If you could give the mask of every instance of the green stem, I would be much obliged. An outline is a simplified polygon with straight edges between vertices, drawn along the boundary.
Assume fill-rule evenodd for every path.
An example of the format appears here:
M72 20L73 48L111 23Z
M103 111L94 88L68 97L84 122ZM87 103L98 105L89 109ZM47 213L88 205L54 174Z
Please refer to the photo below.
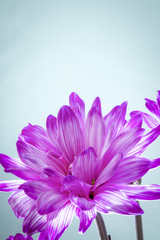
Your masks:
M136 232L137 240L143 240L143 229L142 220L142 216L140 215L136 216L135 217ZM138 204L140 203L138 202L137 202Z
M135 219L136 231L137 240L143 240L143 229L142 220L142 216L141 215L137 215L136 217L135 215ZM141 177L138 181L134 182L135 185L141 185L142 181L142 179ZM140 205L138 201L136 202Z
M111 236L109 235L107 235L106 227L105 226L104 221L100 213L97 213L96 220L97 225L99 233L100 239L103 240L111 240Z

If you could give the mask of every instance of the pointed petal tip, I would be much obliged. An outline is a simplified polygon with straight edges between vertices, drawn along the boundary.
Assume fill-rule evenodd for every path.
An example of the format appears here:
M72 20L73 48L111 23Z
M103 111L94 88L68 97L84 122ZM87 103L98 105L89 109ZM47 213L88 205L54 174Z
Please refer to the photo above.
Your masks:
M92 105L91 109L95 109L94 108L99 112L100 112L101 115L101 101L99 97L96 97L92 104Z
M77 96L79 99L79 95L75 92L71 92L70 96L69 94L69 99L73 98L74 100Z
M66 105L63 105L60 109L58 113L57 120L58 118L58 122L62 117L64 121L66 117L66 115L74 114L73 110L71 109L72 108Z
M137 110L135 111L130 112L130 116L132 117L136 115L137 114L141 114L141 112Z
M79 96L76 92L72 92L69 97L69 103L71 107L74 107L77 103L80 107L84 108L84 104L85 106L84 102Z
M152 169L160 166L160 158L158 158L151 161L151 168L149 169Z
M157 98L160 98L160 90L158 90L157 93Z
M56 118L51 114L49 114L47 118L48 121L54 118Z
M87 156L91 154L93 154L96 158L97 156L95 149L92 147L88 147L88 148L84 150L84 151L79 154L79 156L85 156L86 155ZM78 157L78 156L77 155L77 157Z
M124 101L121 105L123 107L127 107L128 103L128 101Z
M94 100L93 104L94 103L99 103L97 104L101 103L100 97L97 96Z
M7 155L0 153L0 164L4 163L2 162L5 161L6 158L9 158Z

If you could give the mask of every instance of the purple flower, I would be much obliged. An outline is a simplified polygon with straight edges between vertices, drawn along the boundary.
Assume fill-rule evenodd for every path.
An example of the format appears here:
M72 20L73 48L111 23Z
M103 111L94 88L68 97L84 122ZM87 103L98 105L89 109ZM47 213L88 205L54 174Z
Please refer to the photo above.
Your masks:
M14 212L18 218L24 218L23 225L23 231L30 235L40 232L39 240L46 239L57 240L71 223L73 216L77 216L80 221L79 231L83 233L87 230L95 217L97 212L122 214L129 215L138 215L144 213L135 200L153 200L160 199L160 185L151 185L141 186L132 184L137 181L151 169L160 165L160 162L156 160L149 160L140 156L146 149L160 134L160 125L153 129L147 134L142 127L142 114L134 114L127 122L125 118L127 103L125 102L120 105L115 107L104 117L102 116L100 99L96 97L85 119L85 104L75 92L70 95L70 106L63 106L59 111L57 118L51 115L48 116L46 124L46 130L39 126L30 124L22 130L21 134L17 142L17 149L20 159L12 158L2 154L0 156L0 162L6 172L12 173L23 180L0 181L0 191L14 191L8 201Z
M160 126L160 91L157 91L157 101L154 101L147 98L145 98L146 102L145 104L147 108L153 115L153 116L150 115L146 113L138 111L135 111L131 113L131 116L134 116L136 114L141 114L145 123L149 126L148 127L152 129L158 126L159 124Z
M28 237L23 235L19 233L18 233L14 236L9 236L9 238L5 240L32 240L34 239L30 236L28 236Z

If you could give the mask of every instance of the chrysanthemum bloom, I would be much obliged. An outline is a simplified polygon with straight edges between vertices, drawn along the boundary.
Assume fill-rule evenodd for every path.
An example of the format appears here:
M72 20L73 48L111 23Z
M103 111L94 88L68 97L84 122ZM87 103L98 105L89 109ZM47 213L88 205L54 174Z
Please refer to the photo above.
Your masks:
M148 114L143 112L137 111L132 112L131 115L132 116L136 114L141 114L145 123L149 126L148 127L152 129L153 128L158 127L156 126L160 125L160 91L157 91L157 101L151 100L147 98L145 98L146 102L145 104L147 108L152 114L154 116L152 116Z
M18 233L14 236L9 236L9 238L5 240L32 240L34 239L30 236L28 236L28 237L23 235L19 233Z
M84 233L88 228L98 212L107 213L113 213L131 215L138 215L144 213L135 200L151 200L160 199L160 185L155 185L139 186L133 184L151 169L159 165L159 162L149 160L140 156L145 150L160 134L160 126L158 126L146 134L142 127L142 118L141 114L136 114L127 121L125 119L127 103L125 102L114 108L104 117L102 116L100 99L96 98L86 118L85 117L85 107L84 103L77 94L73 93L70 96L70 106L63 106L59 111L57 118L51 115L47 119L46 130L39 126L31 124L23 129L18 141L17 142L17 149L20 159L15 159L2 154L0 156L0 161L6 172L10 172L23 180L1 181L0 188L1 191L15 191L9 198L9 203L18 218L24 218L23 225L23 231L29 235L31 235L37 232L41 232L39 240L46 239L52 240L59 239L63 232L70 224L74 215L78 217L80 221L79 231Z

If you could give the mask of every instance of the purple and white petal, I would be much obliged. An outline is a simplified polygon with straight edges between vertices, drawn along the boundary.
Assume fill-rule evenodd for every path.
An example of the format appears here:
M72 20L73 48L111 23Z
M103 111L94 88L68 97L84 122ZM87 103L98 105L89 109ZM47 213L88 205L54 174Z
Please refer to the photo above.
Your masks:
M144 186L139 185L135 185L131 184L133 185L121 185L117 186L120 190L126 194L127 196L137 200L156 200L160 199L160 185L153 184L151 185L142 185Z
M18 233L17 233L14 238L14 240L26 240L26 236L25 238L22 234Z
M135 145L127 155L129 156L132 155L139 155L143 153L154 140L155 142L155 140L160 134L160 124L159 126L151 130L149 133L145 134L137 144L138 145Z
M48 240L58 240L66 229L66 227L67 229L72 221L73 217L75 213L75 208L71 203L67 203L64 207L61 208L56 211L55 211L50 214L48 214L47 221L47 230Z
M98 97L93 101L92 106L91 108L95 107L97 110L98 111L99 111L102 116L101 103L101 101L99 97Z
M77 207L78 207L82 210L88 210L92 209L95 205L94 201L92 199L88 198L89 199L82 197L77 196L79 195L75 195L71 193L69 195L70 200L74 206L75 205Z
M24 192L23 190L19 190L15 192L11 195L10 196L8 200L9 203L16 216L19 218L22 218L26 216L32 207L34 204L35 206L35 204L34 200L30 199Z
M38 213L42 215L46 214L51 213L51 212L56 210L65 204L68 200L68 194L63 192L63 194L60 189L53 189L51 190L42 192L38 197L37 202L37 209Z
M139 179L148 172L151 166L151 161L147 159L140 157L136 157L136 156L134 157L127 157L123 159L122 160L119 165L115 173L107 182L107 184L130 183L137 181Z
M52 182L48 180L49 181L45 180L47 181L29 181L23 184L19 187L19 189L23 189L28 196L33 199L36 200L41 193L44 192L51 190L53 186L52 187Z
M101 156L101 153L103 145L105 141L106 131L104 120L101 114L97 109L96 107L92 107L87 116L86 124L85 125L85 148L92 147L95 149L97 155L100 156Z
M67 159L71 162L73 162L74 158L83 150L83 136L81 128L77 118L75 114L71 108L67 106L63 106L60 110L58 114L58 138L59 146L61 150L64 154Z
M83 100L74 92L69 96L69 102L70 106L74 112L78 120L81 127L82 131L84 130L85 114L85 104Z
M142 121L143 123L142 119L142 115L139 113L130 118L128 122L126 123L124 127L124 131L127 130L129 130L135 128L140 128L142 125Z
M21 133L20 138L23 138L25 142L26 142L34 146L40 150L46 152L47 152L52 149L54 149L53 145L51 143L49 138L48 137L46 130L42 128L43 127L36 125L32 125L30 124L24 128L23 129Z
M101 172L95 182L94 185L93 189L94 189L104 183L113 176L119 165L122 157L121 154L118 154L114 156L111 160ZM97 172L98 170L98 164L97 166Z
M44 152L34 146L29 144L26 142L19 140L17 142L17 149L19 156L24 163L30 167L30 168L35 169L41 172L41 169L45 167L50 166L52 162L51 161L47 156L47 153Z
M25 180L35 179L39 179L39 173L34 170L30 167L23 163L20 159L14 158L12 158L6 155L2 154L0 154L0 164L4 167L5 171L5 172L14 174L16 176L21 178Z
M48 236L46 232L47 232L46 229L42 231L39 236L38 240L49 240Z
M92 184L92 181L96 179L98 175L97 168L98 159L94 149L90 147L78 155L76 159L74 161L72 167L72 171L73 175L81 179L87 183L90 184Z
M120 154L124 156L128 154L129 151L135 147L140 140L141 138L142 133L143 135L144 130L140 128L136 129L134 129L127 131L123 132L116 137L117 138L114 138L110 145L108 149L103 156L101 161L103 162L103 167L105 167L111 160L115 155Z
M63 174L66 175L68 171L68 166L69 168L70 162L63 156L58 156L54 153L56 152L50 151L47 154L47 158L49 159L50 163L49 165L53 167L54 169Z
M5 181L0 181L0 191L8 192L13 191L14 191L18 190L19 186L24 183L26 182L22 180L3 180Z
M112 129L112 138L116 137L121 131L122 130L125 123L125 118L127 107L127 102L125 102L118 106L115 106L104 118L105 124L107 131L107 135L109 130L111 127Z
M156 167L160 166L160 158L156 158L158 159L151 160L151 168L150 169L156 168Z
M92 187L92 185L90 185L78 178L74 176L70 175L69 175L65 177L63 182L62 191L66 191L71 192L75 195L78 195L79 196L88 198L89 197L89 193Z
M157 91L157 103L160 110L160 91Z
M107 191L107 190L98 194L94 197L94 201L96 204L96 205L100 206L102 212L103 211L104 213L113 212L111 213L130 215L139 215L143 214L143 210L140 208L139 204L135 201L131 199L129 199L126 195L121 192L117 190L118 191L111 190L113 191Z
M23 224L23 232L29 234L33 234L38 232L42 232L46 227L46 219L47 221L46 215L41 216L41 215L38 214L36 206L33 206L28 214L24 219Z
M155 101L145 98L146 102L145 105L149 111L156 115L157 116L159 116L159 111L157 103Z
M47 118L46 124L47 132L48 135L54 147L57 147L55 148L59 149L58 142L57 122L56 116L55 118L53 115L49 115Z
M95 208L93 208L89 210L82 211L80 208L76 208L76 216L79 218L80 222L79 231L80 233L84 233L90 226L92 222L95 218L96 216L96 212Z
M13 158L3 154L0 154L0 163L5 169L10 168L14 169L14 168L18 169L19 168L27 168L27 166L20 160L22 159Z
M47 185L51 186L53 188L61 188L62 186L62 184L64 179L64 175L57 171L53 168L51 167L46 168L44 170L44 174L48 177L43 180L43 181L47 183Z
M160 123L160 121L157 119L153 117L148 114L144 113L141 113L144 121L146 123L149 128L153 128L157 127Z

